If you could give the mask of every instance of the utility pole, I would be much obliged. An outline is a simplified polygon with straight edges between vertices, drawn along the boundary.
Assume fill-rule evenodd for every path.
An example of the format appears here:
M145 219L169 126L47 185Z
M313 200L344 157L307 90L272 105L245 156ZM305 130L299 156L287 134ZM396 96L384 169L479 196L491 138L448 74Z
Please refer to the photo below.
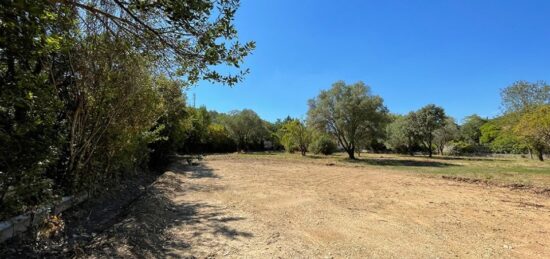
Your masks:
M196 102L196 95L197 94L193 93L193 108L196 108L195 104Z

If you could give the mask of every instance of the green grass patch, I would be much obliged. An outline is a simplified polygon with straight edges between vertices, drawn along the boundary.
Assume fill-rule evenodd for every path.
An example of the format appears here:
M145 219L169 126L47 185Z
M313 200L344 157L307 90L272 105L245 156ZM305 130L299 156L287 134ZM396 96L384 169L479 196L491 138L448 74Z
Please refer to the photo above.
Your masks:
M550 188L550 161L543 162L526 158L514 157L451 157L437 156L430 158L423 156L411 156L388 154L363 154L356 160L351 160L347 158L346 154L342 153L327 156L321 155L308 155L303 157L299 154L292 154L280 152L260 152L256 153L241 154L242 156L253 157L260 159L269 159L295 161L298 160L302 162L328 164L344 166L362 167L372 169L400 171L417 174L430 177L455 177L461 179L469 179L505 185L521 185L548 188Z

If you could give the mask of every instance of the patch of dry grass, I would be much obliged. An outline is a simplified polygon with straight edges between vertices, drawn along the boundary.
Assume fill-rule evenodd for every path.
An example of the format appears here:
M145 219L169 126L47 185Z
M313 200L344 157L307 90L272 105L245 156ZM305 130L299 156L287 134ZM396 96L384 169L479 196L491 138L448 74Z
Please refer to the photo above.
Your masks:
M464 180L468 179L504 185L528 186L550 188L550 161L540 161L517 157L457 157L435 156L431 158L424 156L410 156L390 154L363 154L356 160L350 160L344 152L328 156L307 154L304 158L299 154L291 154L279 152L260 152L247 154L231 155L236 157L243 156L251 156L266 160L284 160L308 163L318 163L337 166L346 166L361 167L373 169L399 171L418 174L429 177L450 177Z

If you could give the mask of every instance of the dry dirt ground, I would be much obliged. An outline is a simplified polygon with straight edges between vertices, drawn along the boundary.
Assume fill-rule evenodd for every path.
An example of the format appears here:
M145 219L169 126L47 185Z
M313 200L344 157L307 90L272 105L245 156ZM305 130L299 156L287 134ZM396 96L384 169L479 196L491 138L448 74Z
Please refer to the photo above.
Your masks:
M177 163L148 188L147 194L133 204L119 222L94 238L93 242L77 257L135 257L140 258L163 257L268 258L478 258L482 257L501 258L550 258L550 196L492 186L485 186L389 170L373 170L348 166L253 157L242 155L210 156L196 166L187 166Z

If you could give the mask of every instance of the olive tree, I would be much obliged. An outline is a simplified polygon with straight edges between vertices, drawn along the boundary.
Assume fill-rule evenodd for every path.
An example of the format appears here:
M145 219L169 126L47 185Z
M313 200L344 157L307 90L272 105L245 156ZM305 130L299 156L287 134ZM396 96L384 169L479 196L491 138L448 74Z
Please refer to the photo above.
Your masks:
M432 104L429 104L416 112L413 121L415 129L419 138L422 142L428 151L429 157L432 157L434 140L435 135L435 131L445 126L445 121L446 117L443 108L437 106Z
M386 130L386 146L396 152L408 153L413 156L413 148L417 142L417 138L415 129L412 121L415 114L412 112L405 116L399 115L395 116L392 122L387 125Z
M229 132L230 136L233 138L236 143L239 150L248 150L252 144L258 143L262 141L267 137L268 133L264 122L253 110L245 109L241 111L236 111L230 112L229 116L224 119L224 123Z
M459 138L460 136L460 131L454 119L450 117L447 117L445 121L446 121L444 126L436 130L434 134L434 140L436 148L440 155L442 155L445 147L448 143Z
M532 83L525 81L518 81L505 88L501 91L502 105L506 112L520 112L531 107L535 107L539 105L550 104L550 85L549 85L542 81Z
M350 159L355 159L354 153L360 138L367 138L373 136L383 128L387 119L388 110L384 105L381 97L372 94L369 87L362 82L358 82L347 86L344 81L338 81L332 85L331 89L322 91L315 99L309 100L308 123L322 131L332 134L337 140L339 145L346 151Z

